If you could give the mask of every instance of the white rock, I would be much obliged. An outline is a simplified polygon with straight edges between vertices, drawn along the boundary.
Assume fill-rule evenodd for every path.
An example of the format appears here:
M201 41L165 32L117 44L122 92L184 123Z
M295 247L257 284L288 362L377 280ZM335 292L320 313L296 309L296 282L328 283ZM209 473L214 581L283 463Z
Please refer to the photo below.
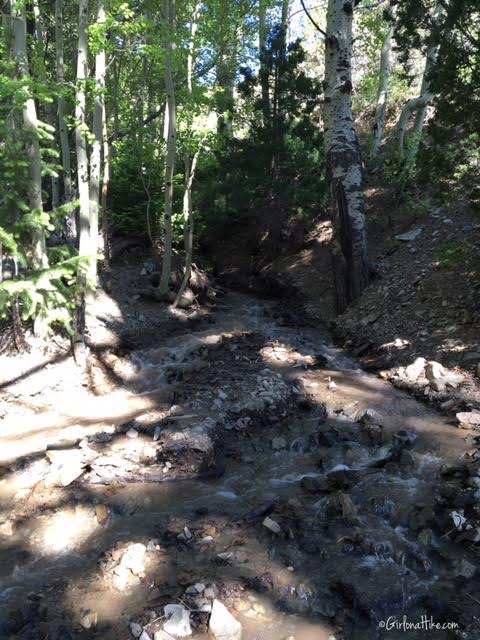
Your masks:
M328 384L328 389L331 390L336 390L337 386L337 385L332 379Z
M429 361L426 366L425 370L425 374L430 383L434 381L434 380L438 380L446 377L446 371L444 367L440 363L433 361Z
M120 591L125 591L129 585L129 579L131 574L127 568L119 565L114 570L114 575L112 581L115 588Z
M120 565L125 568L130 570L135 575L142 574L145 570L143 561L146 551L146 546L141 543L136 543L128 546L122 557Z
M265 527L274 533L279 534L282 530L279 524L267 516L262 523Z
M209 624L209 630L212 633L216 640L241 640L242 634L242 628L241 624L228 610L220 601L214 599Z
M168 618L163 627L164 631L176 637L186 637L192 635L192 630L190 624L190 614L188 610L181 605L175 604L171 604L164 607L164 615Z
M163 630L161 630L154 633L154 640L175 640L172 636Z
M142 633L140 637L139 636L139 640L151 640L151 638L147 632L146 631L142 631Z
M426 365L426 361L424 357L419 357L411 364L405 368L405 375L411 382L415 382L418 378L424 371Z
M96 612L90 612L85 615L81 618L80 624L83 628L88 630L88 629L96 627L98 620L98 616Z
M131 428L126 432L126 436L132 439L137 438L139 434L135 429Z
M135 622L131 622L129 626L130 630L131 633L134 638L138 638L141 636L143 629L141 625L139 623Z
M422 232L422 228L417 228L412 230L405 233L401 234L395 236L395 239L398 240L406 242L415 240Z
M155 428L153 437L153 441L158 441L160 437L161 433L161 428L162 427L158 426L156 427Z

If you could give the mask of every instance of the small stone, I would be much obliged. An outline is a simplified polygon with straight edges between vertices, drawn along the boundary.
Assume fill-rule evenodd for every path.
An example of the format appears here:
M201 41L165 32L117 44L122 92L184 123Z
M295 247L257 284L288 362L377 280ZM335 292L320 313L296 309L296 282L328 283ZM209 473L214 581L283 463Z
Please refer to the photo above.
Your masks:
M281 437L276 437L272 439L272 447L274 450L278 450L285 449L287 445L287 443L285 439Z
M175 640L172 636L165 631L161 630L154 633L154 640Z
M130 630L131 633L134 638L138 638L141 636L143 629L141 625L139 623L135 622L131 622L129 626Z
M88 629L95 628L97 624L98 620L98 614L95 612L89 612L83 616L80 622L80 624L84 629Z
M126 436L132 439L137 438L139 434L138 431L133 428L131 428L126 432Z
M150 636L149 635L146 631L142 631L141 636L140 635L139 640L151 640Z
M156 427L155 428L153 437L153 441L158 441L160 437L161 433L161 428L162 427L158 426Z
M125 568L130 570L135 575L140 575L144 573L145 569L143 561L146 551L146 546L141 543L136 543L128 546L122 557L120 565Z
M403 429L396 432L393 437L394 444L398 446L403 446L408 448L412 446L416 441L418 437L416 433L409 430Z
M95 513L97 520L98 524L102 525L100 526L105 526L107 523L109 518L109 514L108 507L104 504L99 504L95 506Z
M204 593L204 597L210 599L215 599L218 595L218 589L215 584L210 584L205 588Z
M169 604L164 607L164 615L168 618L163 627L164 631L174 636L181 637L186 637L192 635L192 630L190 624L190 614L188 610L181 605L175 604Z
M457 576L462 577L466 579L471 579L476 572L476 566L471 563L465 559L461 559L457 564L455 570Z
M419 357L411 364L405 368L405 375L410 382L415 382L424 371L426 363L425 358Z
M112 579L113 586L118 590L122 592L126 590L129 585L129 581L130 575L129 570L125 567L121 566L117 566L114 570L114 575Z
M330 380L328 384L328 389L333 391L337 389L337 384L332 380Z
M270 518L268 517L267 517L263 520L262 525L271 531L276 534L281 534L282 530L279 524Z
M395 236L395 239L400 241L407 242L414 241L422 232L422 228L417 228Z
M242 634L242 625L228 610L219 600L214 600L208 628L215 638L217 640L241 640Z
M9 537L13 535L14 531L14 526L12 522L13 521L7 520L0 525L0 535L7 536Z

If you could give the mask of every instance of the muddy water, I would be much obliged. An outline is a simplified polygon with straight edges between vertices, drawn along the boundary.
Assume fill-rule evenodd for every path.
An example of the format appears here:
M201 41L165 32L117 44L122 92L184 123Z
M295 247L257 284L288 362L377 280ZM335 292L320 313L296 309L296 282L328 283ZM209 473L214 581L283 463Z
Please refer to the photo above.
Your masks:
M3 632L5 637L42 638L46 627L50 638L73 637L127 638L129 620L144 620L150 610L161 616L161 603L179 601L178 589L200 581L224 585L220 598L237 611L244 629L243 640L282 640L292 635L297 640L321 640L329 638L377 637L368 625L391 611L397 613L412 606L407 592L399 603L398 594L389 592L393 578L404 583L404 591L421 582L425 591L437 583L443 569L437 558L431 558L406 529L408 511L431 500L441 465L458 461L465 450L464 435L438 415L358 368L356 363L334 348L324 330L283 326L272 314L275 305L232 294L216 317L217 330L253 331L278 350L260 352L258 365L273 367L286 381L308 395L309 411L293 407L285 417L247 430L223 432L217 463L225 472L215 480L190 479L179 482L128 484L110 487L75 484L63 489L23 491L19 472L7 475L0 485L3 515L17 516L13 531L3 530L0 551L0 621L23 615L23 629ZM99 559L121 542L146 542L157 539L162 552L152 555L152 574L127 593L118 592L98 569ZM386 472L362 475L350 487L308 491L308 482L321 481L342 470L363 473L390 454L393 434L402 428L418 434L408 467L394 466ZM356 421L369 408L379 413L384 432L382 443L366 443ZM82 631L78 624L86 609L98 614L98 631ZM345 593L363 583L369 604L355 605ZM261 525L265 512L282 525L282 535L274 535ZM327 359L322 368L299 366L301 358L316 354ZM97 502L108 505L108 523L100 525L94 507ZM195 534L195 544L184 544L176 537L185 525ZM45 601L46 610L24 609L29 596ZM362 552L349 551L359 533L363 535ZM46 429L43 445L63 434ZM337 434L330 445L317 436L321 432ZM272 449L273 437L285 439L285 449ZM268 575L270 588L258 588L258 577ZM219 562L219 554L240 552L241 556ZM197 543L209 530L213 534L211 544ZM356 619L371 631L354 631ZM410 581L414 566L418 582ZM36 446L42 430L35 432ZM417 569L424 561L428 568Z

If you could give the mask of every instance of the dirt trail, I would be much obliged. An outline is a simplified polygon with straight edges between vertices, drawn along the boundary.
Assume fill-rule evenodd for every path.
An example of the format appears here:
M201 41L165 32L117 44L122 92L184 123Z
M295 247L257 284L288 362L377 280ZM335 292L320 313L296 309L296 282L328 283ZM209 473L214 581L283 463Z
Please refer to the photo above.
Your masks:
M102 354L91 370L92 391L56 389L47 406L24 407L7 418L1 455L5 463L0 486L0 621L0 638L42 639L79 638L129 638L129 623L138 622L152 640L165 622L163 604L182 604L188 609L194 640L206 638L212 600L218 598L242 624L244 640L302 640L424 637L424 632L383 632L379 626L387 617L408 615L414 621L426 612L439 622L453 622L463 631L442 630L437 638L474 638L479 605L467 596L478 589L476 541L480 540L480 516L476 508L480 479L479 465L464 458L473 434L453 427L447 420L379 379L364 373L354 361L335 348L326 332L284 312L274 303L230 292L214 314L174 339L166 336L138 351Z

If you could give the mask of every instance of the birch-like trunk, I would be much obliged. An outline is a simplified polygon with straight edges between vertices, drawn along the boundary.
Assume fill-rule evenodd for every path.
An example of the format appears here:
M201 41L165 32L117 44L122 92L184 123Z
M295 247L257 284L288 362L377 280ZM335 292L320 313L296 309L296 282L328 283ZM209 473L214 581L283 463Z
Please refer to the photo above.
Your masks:
M164 188L164 251L159 289L160 295L165 296L169 289L169 283L171 272L172 248L172 218L173 196L173 185L176 149L176 113L175 90L173 79L173 45L175 22L175 0L164 0L164 18L168 26L168 30L165 60L165 82L167 97L168 126L167 133L167 149Z
M262 99L262 109L264 126L267 126L270 120L270 101L269 78L267 60L267 37L268 31L266 21L266 6L267 0L259 0L259 55L260 71L259 69Z
M90 243L91 259L89 263L87 306L93 302L97 279L97 263L100 201L100 183L103 137L103 121L105 106L104 92L105 88L106 56L104 47L95 56L95 92L93 126L93 133L94 137L90 159L89 211ZM103 26L106 20L104 0L98 0L97 24Z
M101 196L102 229L103 241L104 263L106 269L110 269L110 237L109 232L108 207L108 195L110 179L110 146L108 136L108 128L106 114L106 106L104 100L102 116L103 155L103 176Z
M361 152L352 117L352 76L351 72L353 3L342 0L329 0L327 16L327 36L325 42L325 99L324 103L325 147L333 224L335 234L333 256L338 309L342 312L352 300L359 297L369 280L369 266L367 244L366 222L364 210L363 177Z
M29 180L28 191L30 208L41 214L43 210L41 166L41 155L39 139L37 114L34 99L30 96L25 101L23 107L23 124L28 136L26 147L26 154L29 166ZM29 95L29 68L27 56L27 34L24 3L18 0L11 0L11 10L13 26L14 56L17 62L20 76L25 82L25 90ZM40 269L48 267L48 262L46 250L45 232L41 229L32 231L32 255L34 267Z
M193 157L193 161L188 154L184 160L185 182L185 188L183 200L184 232L185 267L182 281L173 304L174 309L180 302L182 297L190 282L193 251L194 226L192 200L192 187L195 174L196 166L201 146L200 145ZM191 104L193 96L193 88L195 53L195 39L198 28L198 22L200 17L201 5L201 1L197 0L192 18L190 32L190 37L187 60L187 89L188 99ZM189 115L189 122L188 131L191 132L192 119Z
M374 157L378 156L384 133L386 113L388 102L389 84L391 72L391 62L392 42L394 30L394 26L393 15L389 15L387 29L382 46L380 61L379 83L377 97L377 102L375 116L374 133L374 137L371 149L371 156Z
M434 97L430 87L430 75L436 63L439 49L439 45L435 43L428 48L425 59L425 64L421 84L420 93L418 97L408 101L403 108L399 121L398 128L399 154L400 158L405 160L405 169L408 173L412 167L418 151L423 130L427 109L429 105ZM412 130L407 152L405 152L405 139L410 117L416 111L415 121ZM442 1L437 3L433 17L434 24L439 22L445 11Z
M88 158L86 130L86 100L85 83L87 75L87 64L88 42L87 36L88 22L88 0L79 0L78 52L77 57L76 97L75 116L76 123L75 134L75 140L77 163L77 173L79 204L79 255L82 260L79 266L77 282L83 292L80 296L77 305L74 350L74 354L78 364L85 366L85 343L84 339L85 321L85 295L89 286L88 279L89 268L88 264L92 254L90 238Z
M65 112L65 99L64 95L65 83L64 47L63 34L63 0L55 0L55 31L56 53L56 76L60 91L57 104L58 128L61 152L64 195L64 204L70 204L73 200L70 150L69 137L66 123ZM74 210L68 213L65 223L65 235L66 239L69 244L76 244L78 231L76 221L76 214Z

